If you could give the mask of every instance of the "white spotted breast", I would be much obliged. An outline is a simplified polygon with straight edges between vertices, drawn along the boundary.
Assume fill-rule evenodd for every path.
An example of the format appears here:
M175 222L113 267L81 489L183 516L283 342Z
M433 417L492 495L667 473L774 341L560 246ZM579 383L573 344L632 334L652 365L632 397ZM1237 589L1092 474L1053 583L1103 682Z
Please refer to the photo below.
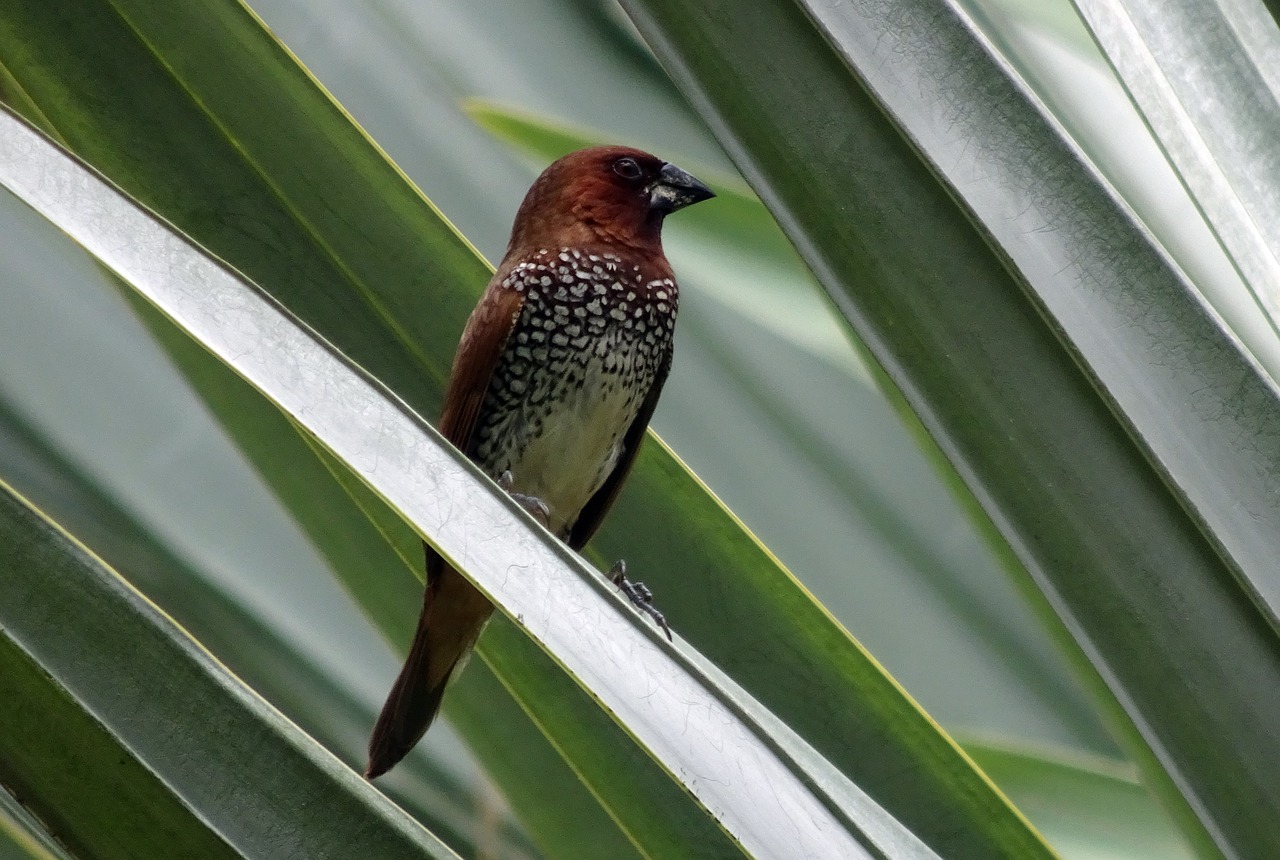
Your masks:
M548 249L514 266L501 287L525 293L525 302L497 364L478 418L469 454L494 478L510 470L516 491L539 498L550 507L550 530L562 535L571 528L583 506L602 485L621 457L623 439L660 372L670 362L678 296L675 283L611 253L590 253L573 249Z

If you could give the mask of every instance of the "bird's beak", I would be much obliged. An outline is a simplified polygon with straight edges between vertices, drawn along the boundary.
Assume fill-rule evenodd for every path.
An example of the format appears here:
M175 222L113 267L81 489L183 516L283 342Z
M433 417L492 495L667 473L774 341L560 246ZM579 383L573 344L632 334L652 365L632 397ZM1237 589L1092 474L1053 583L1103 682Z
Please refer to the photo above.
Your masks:
M664 163L656 180L649 185L650 209L666 214L715 196L707 186L691 175L670 163Z

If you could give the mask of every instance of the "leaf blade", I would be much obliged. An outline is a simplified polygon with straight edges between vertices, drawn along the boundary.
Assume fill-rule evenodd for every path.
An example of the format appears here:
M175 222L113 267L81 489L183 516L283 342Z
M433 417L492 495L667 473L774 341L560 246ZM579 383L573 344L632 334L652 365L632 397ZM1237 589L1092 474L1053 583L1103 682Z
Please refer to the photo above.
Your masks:
M269 852L281 857L396 856L450 857L454 855L244 688L138 593L5 487L0 497L0 526L6 533L3 549L3 654L6 684L21 684L21 695L6 696L5 727L26 734L29 744L3 746L5 771L63 839L97 856L140 856L174 846L193 857L232 857ZM122 767L83 767L89 754L119 762ZM47 731L50 720L80 727L65 734ZM199 755L202 767L190 768L191 756ZM75 746L59 748L69 738L78 738ZM21 703L43 704L28 711Z
M804 14L770 5L736 18L717 8L683 9L662 0L626 3L656 49L945 451L1143 732L1123 720L1131 746L1202 852L1272 854L1280 834L1248 824L1277 801L1254 759L1275 752L1264 739L1280 662L1276 637L1234 574L1262 563L1275 531L1251 526L1277 515L1265 495L1275 468L1275 440L1260 431L1277 407L1274 393L1094 176L1034 107L954 3L908 1L880 4L882 15L848 5L808 4ZM1237 484L1244 492L1249 522L1223 523ZM1248 438L1241 457L1232 442Z

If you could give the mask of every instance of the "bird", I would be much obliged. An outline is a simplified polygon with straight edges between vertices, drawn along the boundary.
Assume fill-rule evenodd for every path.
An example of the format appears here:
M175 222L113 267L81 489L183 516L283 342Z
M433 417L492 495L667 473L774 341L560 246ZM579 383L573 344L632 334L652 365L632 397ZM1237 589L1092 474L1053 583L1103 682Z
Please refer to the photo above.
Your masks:
M466 324L454 358L439 423L440 432L572 549L580 550L598 529L632 467L671 365L679 294L674 274L661 245L661 230L666 215L715 196L705 184L681 169L637 148L599 145L569 153L550 164L532 184L517 211L506 252ZM417 744L435 718L448 683L464 663L493 610L491 602L426 544L426 582L422 610L409 654L387 698L370 739L366 778L373 780L394 766ZM667 628L642 583L631 584L616 565L614 579L631 599Z

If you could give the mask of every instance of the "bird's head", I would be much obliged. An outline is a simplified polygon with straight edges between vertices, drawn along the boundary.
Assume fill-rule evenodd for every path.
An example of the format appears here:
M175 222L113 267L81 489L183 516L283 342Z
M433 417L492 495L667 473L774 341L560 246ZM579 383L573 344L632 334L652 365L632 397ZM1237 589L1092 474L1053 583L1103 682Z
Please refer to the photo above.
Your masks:
M572 152L548 166L531 187L517 214L509 251L554 246L624 245L639 250L660 249L660 230L663 218L669 213L714 196L710 189L685 171L641 150L619 146L600 146Z

